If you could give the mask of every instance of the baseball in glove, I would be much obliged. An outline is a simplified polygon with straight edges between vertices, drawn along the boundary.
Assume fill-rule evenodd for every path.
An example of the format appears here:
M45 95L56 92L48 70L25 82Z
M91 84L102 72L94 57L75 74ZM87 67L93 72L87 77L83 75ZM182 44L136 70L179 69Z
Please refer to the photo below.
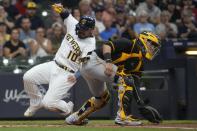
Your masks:
M162 118L159 112L154 108L150 106L143 106L138 108L140 113L144 118L153 123L157 123L158 124L162 122Z

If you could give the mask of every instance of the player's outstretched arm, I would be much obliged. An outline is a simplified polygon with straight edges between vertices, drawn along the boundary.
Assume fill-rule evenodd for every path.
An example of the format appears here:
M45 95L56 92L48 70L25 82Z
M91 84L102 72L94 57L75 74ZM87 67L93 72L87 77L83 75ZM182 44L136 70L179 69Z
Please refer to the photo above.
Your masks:
M65 18L66 19L69 15L70 14L68 10L64 8L62 4L60 3L56 3L52 5L52 7L53 11L59 14L60 14L60 15L64 21Z

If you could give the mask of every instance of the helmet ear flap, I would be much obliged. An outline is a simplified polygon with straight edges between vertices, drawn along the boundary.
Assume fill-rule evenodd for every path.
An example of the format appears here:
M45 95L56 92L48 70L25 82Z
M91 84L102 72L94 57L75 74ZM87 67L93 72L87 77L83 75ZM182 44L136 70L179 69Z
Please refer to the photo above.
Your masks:
M80 29L79 23L78 23L75 28L76 34L77 36L78 34L78 32Z

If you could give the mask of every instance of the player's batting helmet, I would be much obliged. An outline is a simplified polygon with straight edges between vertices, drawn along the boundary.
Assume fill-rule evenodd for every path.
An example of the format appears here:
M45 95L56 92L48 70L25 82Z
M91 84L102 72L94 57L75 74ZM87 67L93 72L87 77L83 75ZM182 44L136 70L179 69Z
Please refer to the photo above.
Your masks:
M140 33L137 41L142 51L143 56L147 59L150 60L151 60L157 55L160 50L161 44L159 37L153 33L151 32L145 31L141 33Z
M81 30L93 29L95 26L95 19L89 16L82 16L79 21L79 22L76 26L76 31Z

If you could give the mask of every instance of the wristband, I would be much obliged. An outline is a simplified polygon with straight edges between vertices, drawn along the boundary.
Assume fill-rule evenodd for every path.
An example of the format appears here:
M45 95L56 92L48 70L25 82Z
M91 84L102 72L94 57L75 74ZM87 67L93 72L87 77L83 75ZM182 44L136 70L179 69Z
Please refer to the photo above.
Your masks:
M80 71L78 71L75 73L75 77L78 78L81 76Z
M111 55L111 53L104 53L103 56L105 61L108 62L112 62Z
M67 18L69 16L69 12L67 11L63 11L65 12L61 12L60 15L63 20Z

